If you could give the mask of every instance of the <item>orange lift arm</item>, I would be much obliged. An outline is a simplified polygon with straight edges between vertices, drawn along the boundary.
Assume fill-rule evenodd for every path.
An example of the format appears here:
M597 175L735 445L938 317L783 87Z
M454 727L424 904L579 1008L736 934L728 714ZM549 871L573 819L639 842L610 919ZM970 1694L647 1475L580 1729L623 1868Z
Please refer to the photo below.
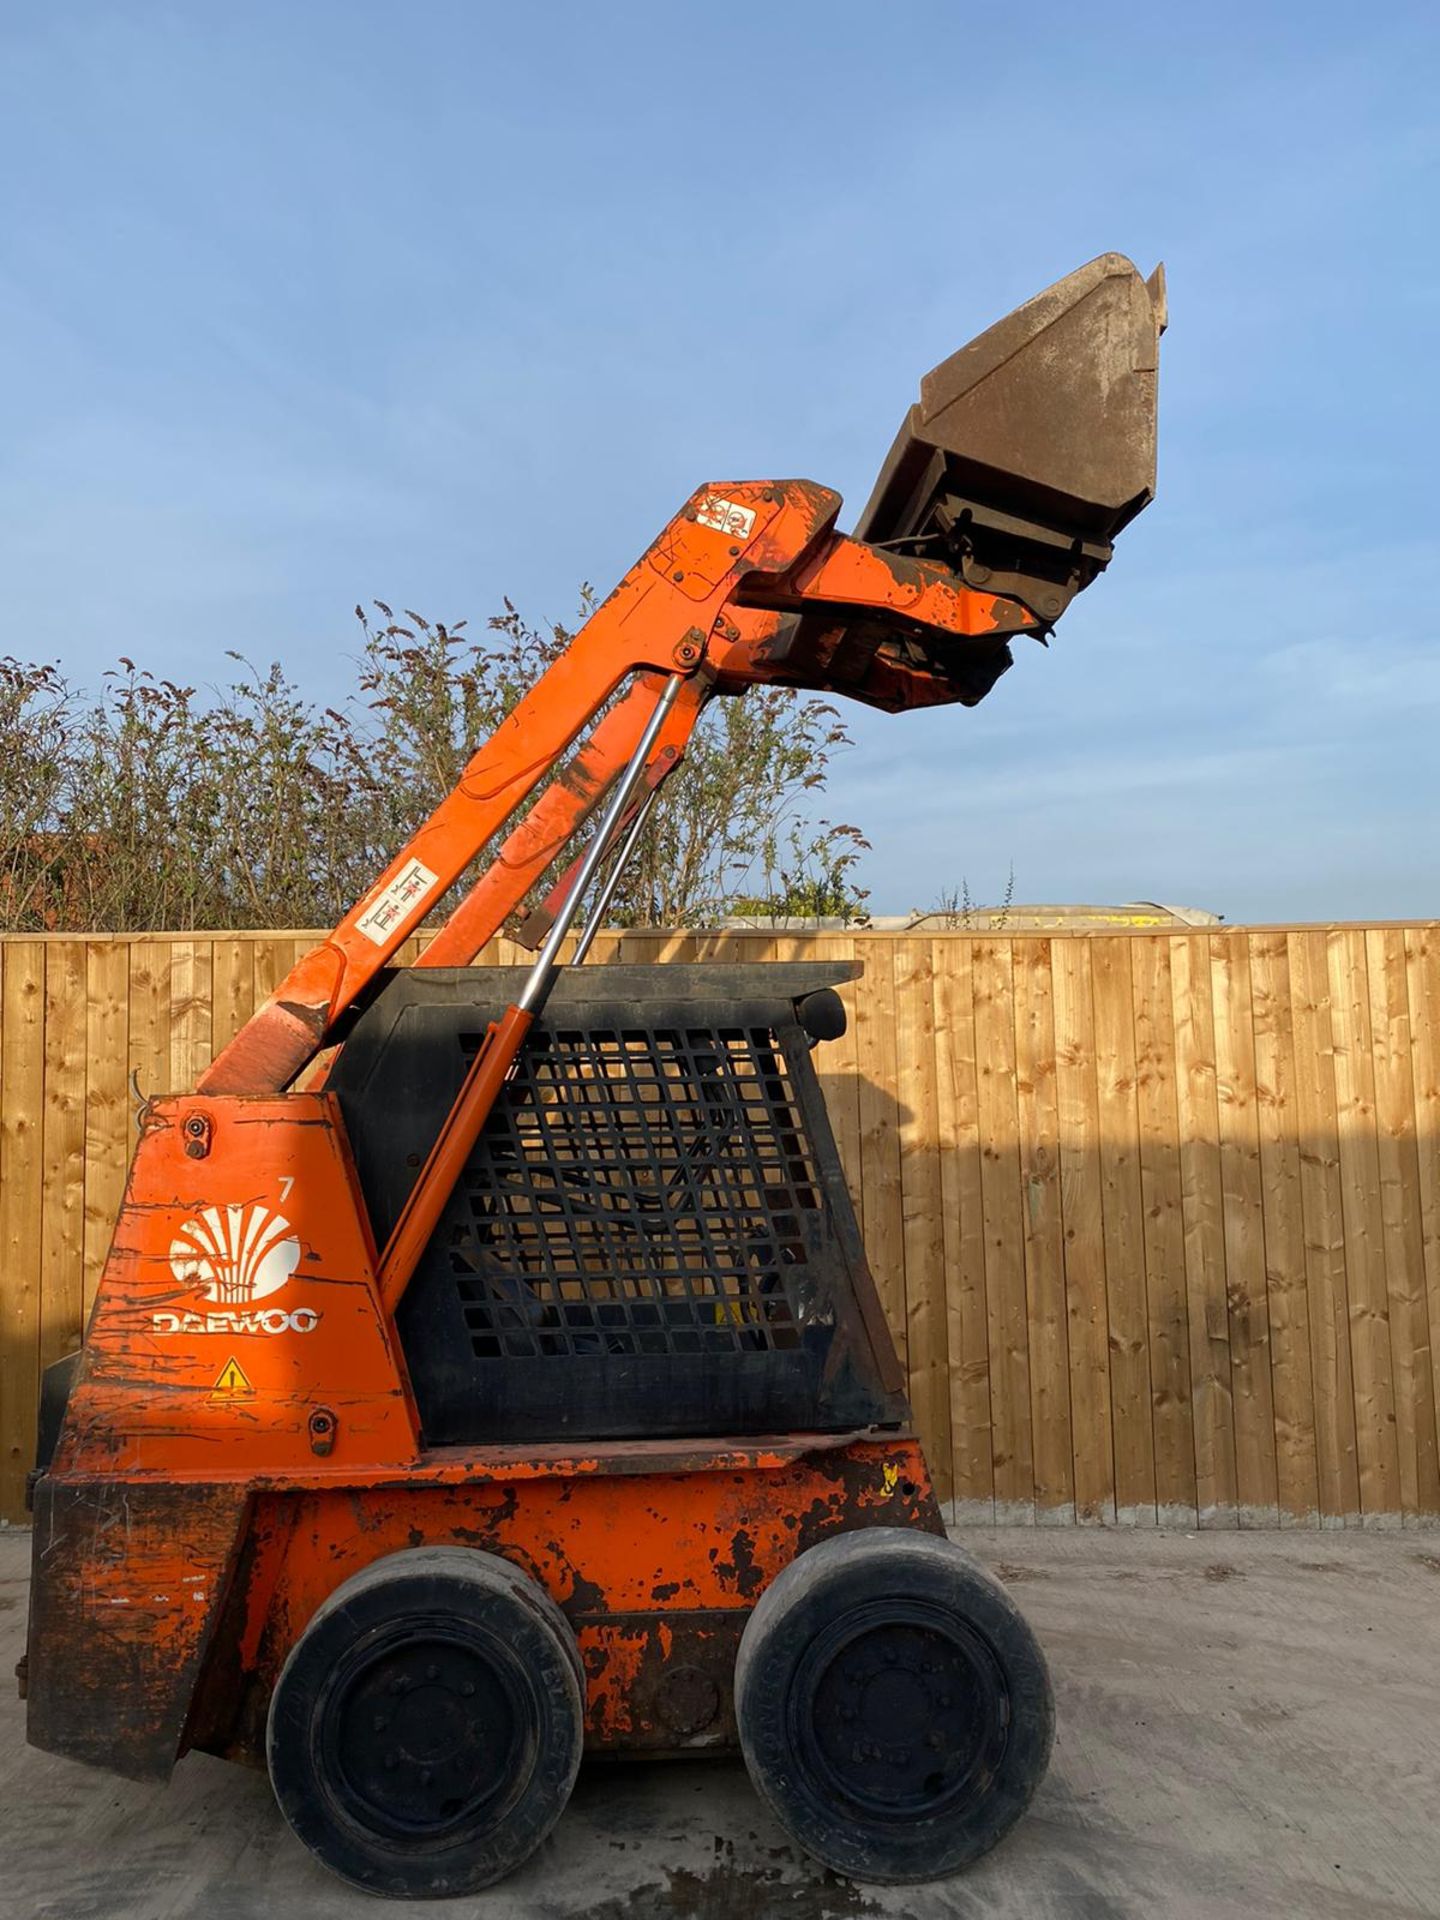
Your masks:
M602 717L585 743L503 843L497 855L416 962L420 968L469 964L560 854L603 797L611 781L632 756L664 687L663 676L639 673L630 691ZM663 725L645 779L652 790L679 765L694 724L713 687L698 673L685 681Z
M200 1092L261 1093L281 1091L315 1057L337 1022L444 893L555 765L626 679L641 676L633 694L604 717L578 761L574 785L538 804L453 915L427 956L431 965L470 960L582 821L655 697L662 675L679 675L686 693L668 710L669 738L657 737L650 751L678 755L708 694L769 682L841 693L888 708L980 697L934 645L984 639L993 653L1008 634L1042 630L1043 621L1015 600L955 585L950 569L867 546L832 532L840 497L812 482L738 483L700 489L471 761L458 784L330 937L303 957L202 1076Z

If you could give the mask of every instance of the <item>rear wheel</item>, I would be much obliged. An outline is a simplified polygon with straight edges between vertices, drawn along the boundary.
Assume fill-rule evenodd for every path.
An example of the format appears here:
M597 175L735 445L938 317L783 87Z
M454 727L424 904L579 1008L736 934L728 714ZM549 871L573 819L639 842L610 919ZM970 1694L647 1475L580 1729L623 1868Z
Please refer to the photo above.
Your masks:
M798 1843L829 1867L863 1881L908 1882L942 1877L968 1864L998 1842L1025 1810L1046 1770L1053 1738L1053 1700L1045 1661L1031 1630L1002 1587L973 1557L937 1536L878 1527L833 1538L800 1555L767 1589L747 1624L737 1660L735 1698L741 1742L754 1785Z
M573 1633L550 1597L531 1578L492 1555L467 1549L428 1548L388 1556L347 1581L317 1612L289 1656L271 1700L267 1739L269 1766L277 1801L294 1832L334 1873L369 1891L411 1897L458 1895L489 1885L520 1865L547 1835L568 1800L580 1759L583 1730L583 1674Z

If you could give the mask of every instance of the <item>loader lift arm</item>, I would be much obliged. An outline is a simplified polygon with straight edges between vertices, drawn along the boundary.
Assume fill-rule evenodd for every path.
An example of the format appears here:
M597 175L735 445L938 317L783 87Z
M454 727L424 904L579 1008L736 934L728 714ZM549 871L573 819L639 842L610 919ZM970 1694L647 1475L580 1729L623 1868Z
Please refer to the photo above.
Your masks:
M588 722L628 679L632 690L599 724L566 780L556 783L504 845L430 946L428 965L468 964L576 829L632 751L671 673L684 682L655 750L653 777L662 779L678 763L704 703L715 694L767 683L839 693L891 709L952 701L972 703L1002 668L1007 637L1043 629L1044 621L1016 600L967 588L941 563L912 560L833 532L840 496L811 482L713 484L698 491L470 762L461 780L327 940L305 955L202 1077L201 1093L268 1093L283 1090L324 1045L335 1024L496 832L561 760Z

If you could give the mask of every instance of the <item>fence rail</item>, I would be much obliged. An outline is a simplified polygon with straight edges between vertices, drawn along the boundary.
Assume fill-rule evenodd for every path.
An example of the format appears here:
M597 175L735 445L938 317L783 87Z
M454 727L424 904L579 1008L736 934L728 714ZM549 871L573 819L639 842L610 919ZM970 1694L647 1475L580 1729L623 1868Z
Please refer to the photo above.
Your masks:
M595 960L860 958L848 1035L819 1054L822 1078L870 1256L942 1494L965 1516L1050 1523L1396 1525L1440 1519L1440 924L1148 933L601 936ZM234 935L0 938L0 1519L21 1520L41 1368L77 1344L122 1192L133 1133L131 1075L145 1094L187 1086L314 936ZM487 961L523 958L496 942Z

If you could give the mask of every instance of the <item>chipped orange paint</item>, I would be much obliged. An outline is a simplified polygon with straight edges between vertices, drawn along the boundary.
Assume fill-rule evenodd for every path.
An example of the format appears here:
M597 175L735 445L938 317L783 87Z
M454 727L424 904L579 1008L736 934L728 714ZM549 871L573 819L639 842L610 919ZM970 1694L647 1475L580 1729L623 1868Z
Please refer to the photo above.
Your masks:
M632 1688L652 1639L663 1667L687 1621L728 1615L728 1660L758 1594L799 1551L828 1534L875 1523L939 1531L939 1515L920 1446L911 1435L886 1435L838 1443L829 1435L814 1451L758 1452L742 1465L743 1450L718 1449L697 1471L610 1471L602 1458L582 1475L559 1471L517 1479L497 1459L495 1479L456 1483L429 1459L401 1486L295 1488L288 1493L255 1490L248 1567L231 1598L225 1638L237 1645L240 1666L269 1690L289 1649L322 1602L351 1575L381 1556L419 1546L460 1545L492 1552L523 1568L550 1592L574 1624L591 1679L587 1732L593 1747L625 1746L633 1729ZM228 1723L205 1742L227 1752L238 1736Z
M414 1463L419 1452L417 1419L391 1323L378 1304L373 1245L334 1099L326 1094L297 1093L281 1097L165 1097L148 1108L53 1470L61 1476L95 1471L165 1478L239 1479L316 1465L308 1422L317 1407L328 1409L339 1423L332 1458L352 1467ZM231 1358L237 1358L253 1391L244 1396L215 1397L216 1377ZM209 1122L209 1150L203 1159L187 1156L186 1122L199 1113ZM268 1230L279 1256L255 1272L253 1256ZM206 1246L223 1242L207 1261Z

